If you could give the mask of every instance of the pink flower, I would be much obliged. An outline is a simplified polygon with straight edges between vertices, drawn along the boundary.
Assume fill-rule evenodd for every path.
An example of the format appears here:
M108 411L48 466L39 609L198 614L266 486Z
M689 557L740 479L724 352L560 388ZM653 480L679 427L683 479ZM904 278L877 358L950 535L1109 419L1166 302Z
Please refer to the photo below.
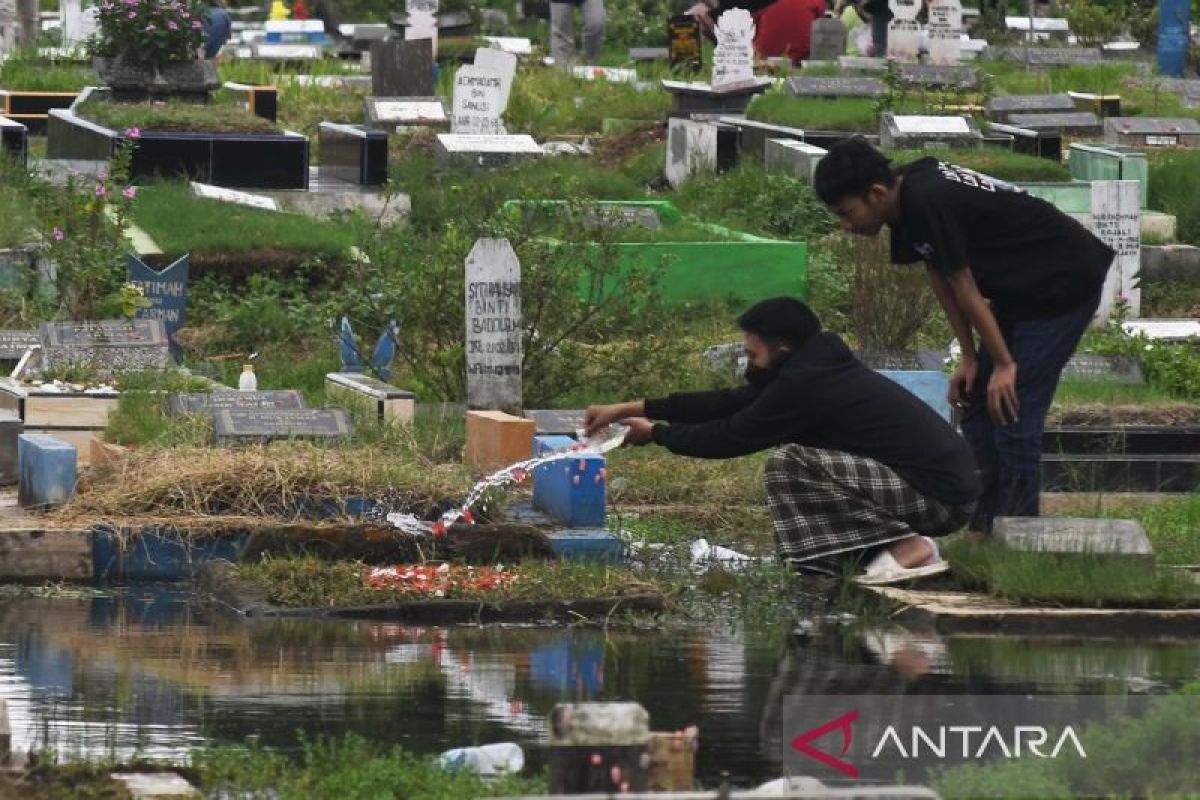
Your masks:
M136 16L136 12L130 11L127 15L128 20L129 19L135 19L137 15Z
M202 23L198 20L193 20L190 27L194 30L200 30L202 27Z
M141 132L139 128L135 127L130 127L125 130L125 135L132 139L137 139L141 137Z
M131 200L135 198L137 191L136 187L130 186L122 190L122 195L127 199Z
M63 241L65 238L65 234L62 229L54 226L52 233L52 238L56 241Z
M157 30L156 29L155 25L151 24L147 24L144 30L148 32L153 32L151 31Z
M178 30L178 25L172 21L167 22L167 28L172 31Z
M107 171L102 169L96 173L96 178L101 181L105 181L110 177Z
M95 197L100 198L106 197L107 193L106 187L101 184L95 187Z

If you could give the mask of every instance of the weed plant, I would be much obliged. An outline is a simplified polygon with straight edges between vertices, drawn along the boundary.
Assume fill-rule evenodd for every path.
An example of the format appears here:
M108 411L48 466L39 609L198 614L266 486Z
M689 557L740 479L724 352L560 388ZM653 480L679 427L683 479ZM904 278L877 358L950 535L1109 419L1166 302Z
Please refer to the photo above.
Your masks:
M79 92L85 87L96 82L95 74L90 70L78 66L49 63L30 58L15 56L0 63L0 88L12 91L35 92Z
M85 119L116 131L132 129L149 132L258 133L262 134L279 133L281 129L277 125L238 106L213 104L201 105L182 102L160 103L118 103L96 102L84 104L80 112Z
M0 249L10 248L29 243L34 239L37 222L30 206L30 199L19 185L0 184ZM6 177L5 173L0 173L0 178Z
M1069 181L1071 177L1068 169L1060 163L1048 159L990 148L955 150L949 153L943 150L935 151L922 151L902 150L889 152L889 156L897 166L910 163L922 157L931 156L954 163L1001 180L1012 182L1046 182Z
M1200 193L1196 189L1195 176L1200 173L1200 152L1183 149L1173 149L1153 153L1150 158L1149 171L1149 195L1148 200L1150 207L1177 216L1177 237L1180 242L1193 245L1200 244Z

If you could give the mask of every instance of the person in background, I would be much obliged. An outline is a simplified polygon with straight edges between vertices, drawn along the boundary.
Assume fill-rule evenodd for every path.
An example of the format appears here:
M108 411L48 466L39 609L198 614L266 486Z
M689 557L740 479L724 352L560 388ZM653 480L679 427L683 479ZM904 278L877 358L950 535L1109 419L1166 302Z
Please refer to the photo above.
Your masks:
M929 156L897 169L861 136L836 143L821 160L814 174L813 189L849 233L873 237L888 226L894 264L924 263L927 277L962 349L962 359L950 380L949 401L963 411L961 426L983 475L983 493L970 527L978 536L990 533L995 516L1039 516L1043 427L1062 371L1095 314L1115 251L1077 221L1047 202L1005 182Z
M686 13L697 18L706 32L711 34L721 13L731 8L741 8L751 12L756 26L754 46L757 55L762 58L773 57L788 57L797 65L809 56L812 22L826 14L825 0L701 0L688 9Z
M550 43L551 55L558 64L568 64L576 61L575 31L574 14L578 8L582 17L582 52L585 63L589 65L597 65L604 38L606 14L604 0L564 0L550 2Z
M203 41L203 56L205 60L214 60L222 47L230 38L232 34L232 19L225 6L225 0L209 0L208 4L203 13L202 25Z
M876 57L887 57L888 27L893 17L888 0L837 0L833 10L834 15L842 15L845 9L853 7L858 17L870 25L872 45L869 55Z
M313 9L312 17L322 21L325 34L332 39L340 38L341 35L335 9L332 0L316 0Z

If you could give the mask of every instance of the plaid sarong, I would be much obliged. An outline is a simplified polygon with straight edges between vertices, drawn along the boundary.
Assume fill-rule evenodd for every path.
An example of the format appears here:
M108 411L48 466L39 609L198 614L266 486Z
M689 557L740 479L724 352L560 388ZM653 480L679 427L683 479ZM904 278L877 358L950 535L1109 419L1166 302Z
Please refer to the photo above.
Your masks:
M889 467L877 461L838 451L789 444L775 450L767 461L765 471L766 492L778 556L802 573L842 575L842 561L868 550L916 534L941 537L964 526L975 504L956 506L940 502L917 491Z

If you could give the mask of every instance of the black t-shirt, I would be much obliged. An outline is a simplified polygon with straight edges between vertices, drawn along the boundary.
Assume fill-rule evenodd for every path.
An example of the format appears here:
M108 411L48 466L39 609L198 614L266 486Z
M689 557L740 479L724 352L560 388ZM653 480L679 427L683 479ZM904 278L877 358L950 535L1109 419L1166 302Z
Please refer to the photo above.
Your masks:
M783 361L776 376L762 388L746 385L735 389L675 394L645 401L646 416L673 424L653 426L653 440L676 454L712 459L732 458L791 443L844 452L870 458L887 465L917 490L947 504L965 504L977 499L982 490L974 458L965 440L929 406L898 384L862 364L835 333L821 332Z
M1003 181L928 156L900 170L903 180L900 190L901 220L890 225L892 262L904 265L923 260L939 273L948 274L969 266L982 295L990 300L997 309L1015 318L1054 315L1068 311L1094 299L1102 286L1115 252L1078 222L1049 203Z

